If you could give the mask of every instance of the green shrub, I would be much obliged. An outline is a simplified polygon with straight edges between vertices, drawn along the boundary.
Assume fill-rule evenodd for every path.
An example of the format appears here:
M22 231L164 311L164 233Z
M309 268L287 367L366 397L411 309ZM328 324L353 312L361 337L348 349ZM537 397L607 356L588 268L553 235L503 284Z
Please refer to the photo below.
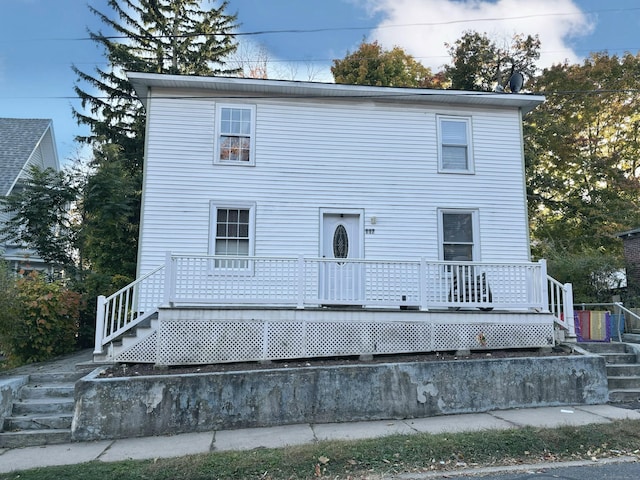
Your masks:
M8 308L0 308L0 339L5 353L13 365L42 361L76 350L80 302L80 295L67 289L58 282L48 283L42 275L33 273L25 277L13 280L4 274L4 279L9 289L9 294L4 293L2 297Z
M573 284L574 303L607 303L612 301L612 295L619 290L616 274L624 267L620 257L598 250L586 249L579 252L572 252L560 250L548 252L548 273L563 284L569 282Z
M0 259L0 353L7 355L8 349L3 333L6 325L10 325L13 319L19 316L19 302L17 296L16 278L10 271L6 262Z

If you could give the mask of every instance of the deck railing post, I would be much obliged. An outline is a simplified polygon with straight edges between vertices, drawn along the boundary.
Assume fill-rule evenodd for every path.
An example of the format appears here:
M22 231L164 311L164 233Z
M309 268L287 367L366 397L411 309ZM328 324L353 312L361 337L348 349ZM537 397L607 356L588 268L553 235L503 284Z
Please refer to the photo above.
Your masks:
M172 256L171 252L167 251L165 255L165 267L164 300L164 304L171 304L175 295L175 282L174 277Z
M428 267L427 262L425 257L421 257L420 261L419 282L419 292L420 310L424 311L428 310L426 289L427 281L427 271Z
M539 282L541 295L539 300L541 303L541 308L545 311L554 311L550 308L549 301L549 283L547 269L547 263L545 259L542 259L537 262L540 266L540 278Z
M303 255L299 255L298 258L297 267L298 273L297 278L298 282L297 309L304 309L305 287L306 282L305 269L305 261Z
M100 295L97 299L96 321L95 338L94 355L98 355L103 353L102 339L104 338L105 312L106 296Z
M574 317L573 302L573 292L571 283L565 283L563 287L563 305L564 319L568 331L568 335L571 339L576 337Z

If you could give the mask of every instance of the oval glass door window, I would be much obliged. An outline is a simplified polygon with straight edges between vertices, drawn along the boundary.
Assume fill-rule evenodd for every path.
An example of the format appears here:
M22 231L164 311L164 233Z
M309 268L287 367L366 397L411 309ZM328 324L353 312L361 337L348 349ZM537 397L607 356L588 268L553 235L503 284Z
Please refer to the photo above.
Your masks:
M347 231L343 224L341 224L336 227L333 238L333 248L334 258L347 258L349 249L349 241Z

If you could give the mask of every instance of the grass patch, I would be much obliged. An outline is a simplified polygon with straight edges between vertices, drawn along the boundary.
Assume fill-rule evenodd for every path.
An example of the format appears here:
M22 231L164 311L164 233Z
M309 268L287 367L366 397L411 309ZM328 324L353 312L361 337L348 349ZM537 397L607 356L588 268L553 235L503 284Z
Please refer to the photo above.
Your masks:
M341 479L382 476L407 472L443 471L477 466L514 464L612 457L624 455L637 455L640 451L640 421L621 421L612 423L549 429L526 428L509 430L433 435L429 434L401 435L358 441L335 441L277 449L261 449L239 452L214 453L151 461L131 461L111 463L94 462L78 465L37 469L1 475L1 480L83 480L87 478L98 478L102 480L187 480L236 479L306 479L321 478Z

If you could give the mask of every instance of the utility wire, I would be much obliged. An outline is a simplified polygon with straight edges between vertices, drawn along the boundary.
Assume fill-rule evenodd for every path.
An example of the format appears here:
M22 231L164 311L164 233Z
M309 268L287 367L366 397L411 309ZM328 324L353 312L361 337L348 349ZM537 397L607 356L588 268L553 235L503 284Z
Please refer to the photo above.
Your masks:
M414 27L425 27L466 23L490 22L510 20L519 20L532 18L547 17L574 16L578 15L615 12L627 12L640 10L640 7L620 8L594 10L583 12L570 12L544 13L499 17L488 17L463 19L446 21L387 25L355 27L328 27L301 29L286 29L258 30L247 32L223 33L214 33L208 34L198 33L174 35L153 35L152 38L182 38L214 36L254 36L276 34L295 34L318 33L345 31L354 31ZM39 40L43 41L94 41L96 37L78 37L74 38L45 38ZM127 39L131 37L124 35L97 35L98 38L108 40Z

